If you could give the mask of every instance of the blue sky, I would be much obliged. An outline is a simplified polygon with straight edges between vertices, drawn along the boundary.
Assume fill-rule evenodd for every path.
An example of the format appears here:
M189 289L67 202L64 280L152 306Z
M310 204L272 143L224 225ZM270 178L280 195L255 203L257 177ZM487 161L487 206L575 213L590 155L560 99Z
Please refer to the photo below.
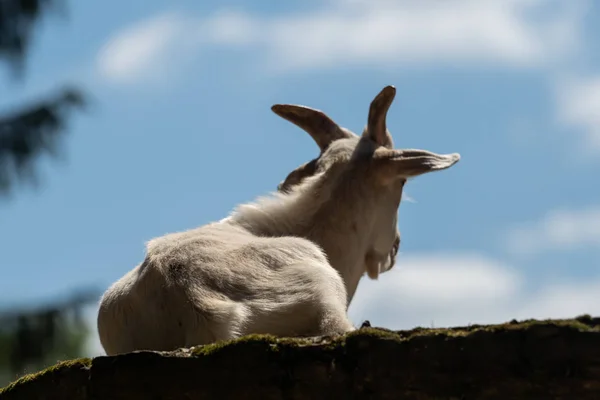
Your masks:
M271 113L273 103L296 103L322 109L341 125L359 133L365 125L369 102L386 84L396 85L397 95L387 119L397 147L422 148L442 153L461 152L462 161L450 170L420 177L407 185L399 213L402 245L396 268L376 281L363 281L349 311L352 319L397 328L494 322L527 317L562 317L585 313L600 314L600 86L600 5L587 0L489 0L415 1L389 0L265 1L251 6L245 2L133 1L118 4L112 0L103 3L69 2L67 19L48 18L34 41L24 82L14 83L7 73L0 82L0 110L50 92L64 83L77 82L92 95L92 109L73 118L62 161L42 160L39 164L41 188L24 187L0 207L1 262L0 304L29 304L63 295L83 285L108 286L143 259L145 242L156 236L224 218L236 204L270 192L293 168L317 155L317 147L306 133Z

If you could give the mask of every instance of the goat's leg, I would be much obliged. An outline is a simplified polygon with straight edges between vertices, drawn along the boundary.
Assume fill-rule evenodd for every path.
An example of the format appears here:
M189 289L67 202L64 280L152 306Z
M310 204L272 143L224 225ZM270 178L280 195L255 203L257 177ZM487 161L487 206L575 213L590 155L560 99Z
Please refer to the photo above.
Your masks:
M330 303L318 303L313 302L299 303L281 308L272 309L268 312L257 312L250 319L239 336L251 334L269 334L281 337L335 336L350 332L356 329L347 317L345 310L345 303L334 304Z
M303 270L309 274L313 282L309 287L314 291L313 296L313 306L316 313L316 317L314 329L316 335L323 336L339 335L352 331L356 329L348 318L347 311L347 292L344 282L338 272L329 265L320 263L312 263L308 269L306 265Z
M325 263L321 262L308 261L289 265L281 269L277 275L269 281L269 287L262 290L264 297L260 302L252 301L247 303L249 308L249 317L244 325L242 334L259 333L267 333L279 336L314 336L337 335L352 331L356 329L349 320L346 310L347 296L344 283L338 272Z
M242 328L250 316L247 307L240 303L234 301L211 298L208 296L198 301L199 306L195 307L195 315L190 320L195 321L187 328L186 341L186 347L207 344L219 341L224 341L239 338L242 333Z
M348 318L344 301L343 303L333 302L335 303L325 303L320 305L321 311L319 314L318 325L318 335L326 336L341 335L356 330L354 326Z

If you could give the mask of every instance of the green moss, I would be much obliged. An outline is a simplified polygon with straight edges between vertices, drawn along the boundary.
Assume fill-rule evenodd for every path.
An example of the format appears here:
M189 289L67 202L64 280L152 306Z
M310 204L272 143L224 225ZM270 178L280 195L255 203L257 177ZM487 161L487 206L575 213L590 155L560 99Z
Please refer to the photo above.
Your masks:
M366 337L378 338L383 339L394 339L396 340L400 338L400 335L396 332L388 330L371 327L365 327L367 328L362 328L349 333L346 336L346 338L352 338L357 336Z
M590 317L589 319L572 319L554 320L550 319L544 320L540 320L530 319L519 322L515 320L506 323L490 325L471 325L462 327L440 328L424 328L420 327L405 331L396 332L402 339L407 340L415 337L426 336L436 336L440 335L450 337L463 337L478 332L498 332L520 330L524 330L546 326L562 327L575 329L581 331L600 331L600 324L594 324L594 319Z
M600 331L600 326L596 326L592 324L588 324L576 319L547 319L543 320L530 319L519 322L514 320L506 323L491 325L473 325L465 327L461 327L441 329L428 329L418 328L418 330L408 331L416 334L429 335L439 333L444 333L450 336L462 335L481 331L492 332L529 329L544 326L552 326L570 328L576 329L582 331Z
M344 336L334 337L317 342L307 338L283 338L265 334L253 334L229 341L223 341L212 344L194 347L191 353L195 356L205 356L213 354L222 350L248 344L263 345L270 351L278 352L285 348L294 348L317 344L321 346L325 352L344 348L347 340L352 340L362 337L401 341L405 341L417 337L429 336L464 337L477 332L498 332L516 330L522 330L546 326L566 327L584 331L600 331L600 325L593 325L594 319L588 315L573 319L555 320L538 320L532 319L521 321L512 320L506 323L490 325L471 325L462 327L440 328L427 328L419 327L405 331L394 331L373 327L367 327L356 330Z
M588 324L588 325L593 323L593 319L590 314L585 314L575 317L575 320L580 322L583 323Z
M543 325L547 326L551 326L571 328L583 331L599 331L600 326L596 326L582 322L581 320L575 319L552 319L540 320L530 319L517 323L519 324L512 324L508 323L495 326L489 326L492 328L509 330L512 329L526 329L535 328Z
M273 335L265 334L251 334L240 338L228 341L220 341L213 344L199 346L192 348L192 355L197 356L205 356L214 354L226 348L231 348L250 344L263 345L272 351L278 351L282 346L293 347L297 347L312 343L310 339L304 338L299 338L277 337Z
M90 368L93 359L87 358L78 358L80 359L69 360L60 362L41 371L25 375L15 381L0 389L0 396L8 393L21 385L26 384L57 372L64 369L69 369L73 367L77 367Z

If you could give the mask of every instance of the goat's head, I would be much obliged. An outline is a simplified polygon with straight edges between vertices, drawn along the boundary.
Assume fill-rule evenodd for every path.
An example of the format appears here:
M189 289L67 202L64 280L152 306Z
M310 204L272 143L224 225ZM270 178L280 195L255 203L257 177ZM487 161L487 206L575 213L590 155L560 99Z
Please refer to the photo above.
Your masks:
M368 253L365 259L365 271L371 279L377 279L378 275L388 271L394 267L401 240L400 232L396 224L396 229L394 241L391 247L384 258L375 252ZM317 170L317 163L322 154L319 157L301 165L288 174L286 178L277 186L277 190L284 193L288 192L293 188L302 183L306 178L314 175ZM306 112L321 112L308 108L302 107L302 110ZM345 129L344 131L348 132L351 137L359 138L355 134Z
M295 169L278 186L279 192L288 192L308 178L318 174L327 174L333 191L337 183L347 185L352 181L352 194L363 198L365 207L376 207L372 220L372 229L368 234L370 249L365 258L365 269L370 279L376 279L380 273L390 270L394 265L400 243L400 232L397 226L397 214L404 185L408 179L427 173L446 169L457 163L461 156L457 153L443 155L424 150L406 149L394 149L393 139L386 125L386 116L395 96L396 91L393 86L386 86L371 102L368 117L368 123L361 136L337 124L322 111L304 106L287 104L277 104L272 107L273 112L309 133L320 149L319 156Z

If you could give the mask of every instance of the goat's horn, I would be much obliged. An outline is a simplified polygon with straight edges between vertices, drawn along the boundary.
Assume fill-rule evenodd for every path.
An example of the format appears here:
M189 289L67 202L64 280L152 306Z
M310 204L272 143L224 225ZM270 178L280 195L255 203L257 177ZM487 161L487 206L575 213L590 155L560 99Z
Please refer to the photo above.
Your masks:
M322 152L334 141L338 139L352 137L352 134L343 129L322 111L304 106L287 104L275 104L270 109L279 116L294 124L310 134L319 147Z
M396 92L395 86L385 86L381 91L373 100L370 105L368 120L368 133L375 142L383 145L386 141L387 134L386 121L387 113L394 99Z

